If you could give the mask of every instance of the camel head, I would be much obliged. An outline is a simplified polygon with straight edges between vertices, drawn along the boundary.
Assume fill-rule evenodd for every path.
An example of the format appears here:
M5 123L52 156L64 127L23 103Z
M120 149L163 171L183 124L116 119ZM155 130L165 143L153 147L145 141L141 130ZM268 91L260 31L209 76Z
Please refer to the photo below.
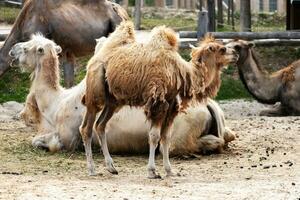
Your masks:
M251 48L255 46L254 43L243 40L234 40L230 42L225 46L232 49L233 49L238 53L239 57L238 61L237 62L238 65L243 63L247 58L249 53L249 50L251 50Z
M37 67L42 66L42 63L50 56L57 58L57 54L61 53L62 50L60 46L56 45L53 41L46 38L41 34L37 33L37 34L32 35L30 40L26 42L22 42L15 44L12 48L9 53L13 60L11 65L15 65L20 66L20 67L22 71L33 72Z
M204 81L207 86L211 84L216 77L219 76L221 69L229 64L237 62L238 58L238 56L235 50L231 48L229 48L225 46L220 42L216 41L212 36L208 35L200 42L200 43L198 47L190 46L192 47L191 56L191 61L196 68L198 70L202 71L202 74L205 80Z

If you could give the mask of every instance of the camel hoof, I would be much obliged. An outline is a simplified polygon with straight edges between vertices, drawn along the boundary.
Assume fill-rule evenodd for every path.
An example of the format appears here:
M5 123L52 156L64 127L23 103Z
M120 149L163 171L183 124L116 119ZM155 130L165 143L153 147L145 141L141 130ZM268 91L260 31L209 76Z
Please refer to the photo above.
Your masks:
M167 175L165 176L170 177L174 177L178 175L176 174L171 171L167 171Z
M115 168L113 164L111 164L107 166L107 169L111 174L118 175L118 172Z
M151 179L162 179L162 177L158 174L156 174L155 170L149 170L148 173L148 178Z
M89 176L96 176L97 175L95 171L89 171L88 175L89 173Z

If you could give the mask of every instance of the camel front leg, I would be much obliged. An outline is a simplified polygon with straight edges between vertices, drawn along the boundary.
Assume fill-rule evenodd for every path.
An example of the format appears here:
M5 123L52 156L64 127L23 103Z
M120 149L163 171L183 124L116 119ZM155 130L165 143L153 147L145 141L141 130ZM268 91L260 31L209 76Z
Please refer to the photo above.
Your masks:
M105 130L107 122L110 120L113 115L115 110L116 110L116 107L112 106L105 106L95 125L95 132L96 132L101 145L102 150L105 160L105 164L108 171L113 174L118 174L118 171L115 169L112 157L111 156L108 149L107 142L106 134Z
M150 146L149 153L148 170L148 178L153 179L161 178L161 176L160 175L156 173L155 160L155 151L157 147L160 140L160 133L161 127L157 126L152 126L152 127L149 133L149 148Z
M92 176L96 175L95 171L95 167L94 162L92 156L92 146L91 148L92 142L92 137L93 125L95 120L96 114L95 110L91 110L87 109L87 110L84 117L83 122L80 128L80 132L82 137L85 149L86 156L87 162L87 166L89 175Z
M167 176L174 176L173 172L172 171L170 162L169 157L169 152L171 136L171 132L172 128L171 127L167 127L169 128L166 128L164 135L162 138L161 142L160 142L162 146L163 160L163 165L165 170L167 174Z

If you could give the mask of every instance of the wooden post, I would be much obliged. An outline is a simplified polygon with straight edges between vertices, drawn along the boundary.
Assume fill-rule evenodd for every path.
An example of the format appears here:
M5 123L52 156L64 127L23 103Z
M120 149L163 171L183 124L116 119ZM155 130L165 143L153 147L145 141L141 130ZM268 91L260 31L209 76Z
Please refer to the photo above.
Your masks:
M240 28L242 32L251 32L251 2L248 0L240 0Z
M215 21L215 0L207 0L208 17L208 31L210 32L214 32L216 30Z
M217 16L218 23L217 27L219 28L223 28L223 22L224 24L223 17L223 0L219 0L217 1L218 17Z
M231 7L231 20L232 30L235 31L235 24L234 11L235 13L234 5L234 1L232 0L228 0L232 3L230 3Z
M231 11L230 13L231 9L231 0L228 0L228 4L227 17L227 24L230 25L231 21L230 19L231 15Z
M207 32L208 28L208 12L205 10L198 12L198 14L197 35L197 39L199 40L203 37L204 37Z
M203 4L202 0L199 0L199 10L202 11ZM198 17L198 19L199 19L199 18Z
M141 0L135 0L135 8L134 15L135 13L134 17L135 27L136 30L140 30L141 20Z

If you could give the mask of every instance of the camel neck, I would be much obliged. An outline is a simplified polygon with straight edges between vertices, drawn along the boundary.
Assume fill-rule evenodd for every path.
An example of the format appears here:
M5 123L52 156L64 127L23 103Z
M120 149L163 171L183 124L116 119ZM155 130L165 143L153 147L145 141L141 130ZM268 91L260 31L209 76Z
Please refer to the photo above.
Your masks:
M259 101L263 103L273 104L277 102L279 99L278 100L278 95L280 87L280 81L279 77L273 77L268 74L270 73L265 72L261 66L259 64L257 58L256 58L252 49L249 49L246 56L244 61L240 63L238 63L238 68L241 79L247 89L253 96L255 98Z

